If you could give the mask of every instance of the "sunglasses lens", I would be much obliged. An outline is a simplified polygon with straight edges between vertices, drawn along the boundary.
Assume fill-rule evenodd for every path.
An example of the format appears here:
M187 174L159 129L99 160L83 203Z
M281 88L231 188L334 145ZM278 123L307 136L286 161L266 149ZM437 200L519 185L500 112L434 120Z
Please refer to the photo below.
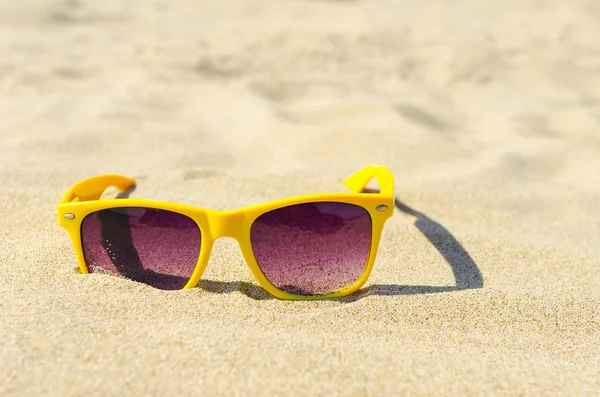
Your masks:
M322 295L334 292L349 286L356 282L364 272L368 261L372 237L372 224L370 214L362 207L347 203L321 202L294 205L265 213L255 220L251 228L251 242L253 251L258 264L266 278L278 289L296 295Z
M136 207L123 207L102 210L89 214L82 222L82 242L86 263L90 272L111 274L124 277L150 285L156 288L170 290L183 288L191 276L199 258L201 242L201 232L195 221L184 215L164 210Z

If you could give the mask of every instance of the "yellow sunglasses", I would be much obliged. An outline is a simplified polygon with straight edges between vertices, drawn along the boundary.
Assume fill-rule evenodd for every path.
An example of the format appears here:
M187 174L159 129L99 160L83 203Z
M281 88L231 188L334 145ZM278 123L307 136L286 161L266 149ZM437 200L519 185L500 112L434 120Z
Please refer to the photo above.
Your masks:
M219 237L232 237L238 241L248 266L261 286L274 296L281 299L317 299L341 297L357 291L367 280L371 272L385 221L394 214L394 183L392 173L383 166L371 165L355 173L343 182L353 193L314 194L284 199L236 210L217 211L166 202L125 198L99 200L103 193L111 185L124 192L136 184L134 179L116 175L102 175L83 180L69 189L58 205L59 224L69 232L82 273L105 273L123 277L165 290L192 288L196 286L208 262L213 244ZM361 193L374 177L380 185L380 193Z

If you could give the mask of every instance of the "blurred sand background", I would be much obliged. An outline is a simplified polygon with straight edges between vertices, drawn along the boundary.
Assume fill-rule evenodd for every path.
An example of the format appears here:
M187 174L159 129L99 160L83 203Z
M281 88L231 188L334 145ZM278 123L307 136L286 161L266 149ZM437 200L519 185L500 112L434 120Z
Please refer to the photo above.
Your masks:
M597 1L471 0L413 2L394 0L320 1L316 0L192 1L3 0L0 7L0 395L347 395L599 395L600 391L600 10ZM219 240L198 289L167 292L108 276L79 274L68 234L56 224L56 204L68 186L95 174L118 173L139 178L134 197L168 200L217 209L230 209L299 194L344 190L342 179L371 162L387 165L396 175L397 214L387 223L373 275L363 290L348 299L316 302L289 302L273 299L255 283L234 240Z

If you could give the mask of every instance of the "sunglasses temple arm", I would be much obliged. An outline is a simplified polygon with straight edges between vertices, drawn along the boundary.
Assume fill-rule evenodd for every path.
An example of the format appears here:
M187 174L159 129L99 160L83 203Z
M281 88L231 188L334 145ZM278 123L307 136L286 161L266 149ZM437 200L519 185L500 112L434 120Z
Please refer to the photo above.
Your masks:
M72 186L63 196L60 202L61 204L76 201L83 201L98 200L109 186L114 186L123 192L135 185L135 179L117 175L103 175L92 177L79 182ZM389 169L380 165L371 165L360 170L349 177L344 182L345 186L358 193L362 192L369 182L374 178L379 182L381 195L393 197L394 191L394 182L393 175Z
M368 183L374 178L376 179L380 187L380 192L379 194L393 198L394 194L394 180L393 175L389 169L380 165L371 165L360 170L349 177L344 182L344 184L353 191L359 193L363 192Z
M102 175L100 176L92 177L79 182L72 186L63 196L60 202L62 204L77 201L85 201L98 200L107 188L111 186L118 188L121 192L125 191L135 185L135 179L117 175Z

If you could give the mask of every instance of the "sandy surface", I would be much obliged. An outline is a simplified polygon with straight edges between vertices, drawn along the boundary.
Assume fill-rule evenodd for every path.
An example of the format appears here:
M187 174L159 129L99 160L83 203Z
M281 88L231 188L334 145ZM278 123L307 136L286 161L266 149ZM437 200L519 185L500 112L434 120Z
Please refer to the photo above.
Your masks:
M596 1L478 1L265 1L21 1L0 4L0 395L268 395L482 395L596 395L600 394L600 11ZM134 197L162 199L217 209L230 209L298 194L345 190L340 180L368 163L386 164L396 175L398 207L385 229L376 266L366 287L351 298L318 302L289 302L272 299L253 279L234 240L219 240L198 289L167 292L110 276L77 274L76 261L67 233L56 224L56 204L68 186L85 177L112 172L140 178Z

